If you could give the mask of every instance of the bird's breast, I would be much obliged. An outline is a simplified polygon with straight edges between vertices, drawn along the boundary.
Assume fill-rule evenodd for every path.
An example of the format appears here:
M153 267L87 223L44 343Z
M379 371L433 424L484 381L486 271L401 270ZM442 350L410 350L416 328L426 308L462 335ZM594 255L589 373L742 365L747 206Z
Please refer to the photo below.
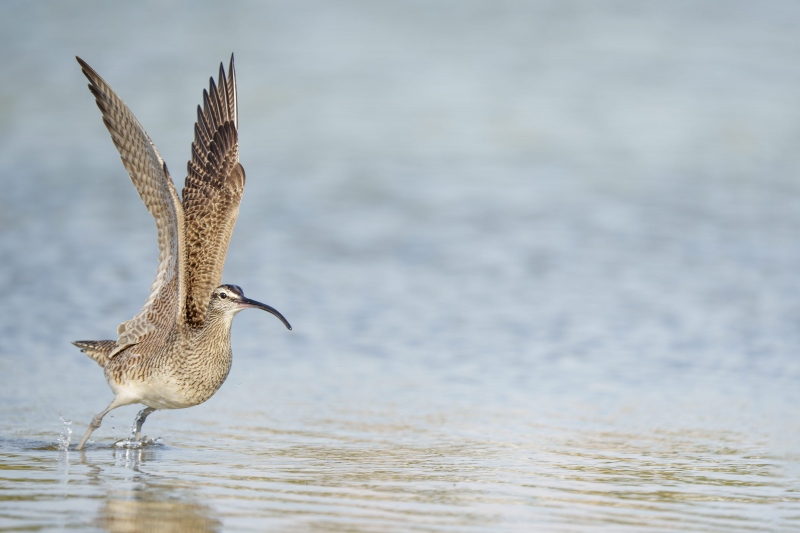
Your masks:
M108 382L115 393L136 402L158 409L173 409L189 407L205 402L219 389L226 379L231 368L232 354L229 343L215 343L201 342L190 338L180 342L176 342L166 346L160 352L149 357L139 354L133 348L118 359L114 358L105 369Z

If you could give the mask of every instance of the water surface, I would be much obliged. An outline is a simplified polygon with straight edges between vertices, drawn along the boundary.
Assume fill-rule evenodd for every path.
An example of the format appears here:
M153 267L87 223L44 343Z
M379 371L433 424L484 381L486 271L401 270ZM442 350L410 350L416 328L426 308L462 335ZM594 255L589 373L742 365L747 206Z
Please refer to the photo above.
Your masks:
M0 98L0 530L385 531L676 531L800 530L800 246L800 105L798 7L791 3L671 3L457 2L243 4L237 9L208 6L128 8L97 2L73 6L6 2L1 19L0 46L9 51ZM253 311L238 315L233 328L234 367L224 387L203 406L151 415L144 432L158 442L138 450L113 445L126 437L138 407L121 408L108 415L85 452L73 445L112 396L97 365L67 343L74 339L107 338L144 303L157 261L155 230L120 164L72 55L80 54L120 93L147 129L180 182L201 89L230 51L236 51L241 117L241 156L249 180L223 278L283 312L295 329L288 333L274 317Z

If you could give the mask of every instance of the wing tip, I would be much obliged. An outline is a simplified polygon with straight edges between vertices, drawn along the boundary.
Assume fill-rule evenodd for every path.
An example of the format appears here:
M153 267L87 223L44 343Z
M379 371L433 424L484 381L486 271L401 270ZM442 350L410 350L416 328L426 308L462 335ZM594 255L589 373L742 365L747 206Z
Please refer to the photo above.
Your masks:
M81 68L83 74L89 81L89 89L93 92L95 97L98 98L98 94L102 94L103 91L99 90L103 86L108 86L104 79L83 59L76 55L75 57ZM107 99L107 96L103 95L103 97Z
M82 72L89 80L94 85L94 81L93 77L99 77L89 64L80 57L76 55L75 57L81 68ZM92 86L90 84L90 89Z
M238 131L238 99L235 69L234 54L232 51L229 65L228 78L227 82L229 85L231 91L234 119L234 123Z

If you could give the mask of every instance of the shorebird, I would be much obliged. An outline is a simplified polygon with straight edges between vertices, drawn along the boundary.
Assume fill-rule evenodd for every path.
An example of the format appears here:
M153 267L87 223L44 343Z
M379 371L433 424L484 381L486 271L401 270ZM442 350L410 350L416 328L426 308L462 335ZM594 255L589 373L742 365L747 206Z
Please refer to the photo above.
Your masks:
M149 297L140 312L117 328L118 340L78 341L73 343L100 365L115 396L106 409L94 416L77 449L81 450L108 412L121 406L137 403L145 405L135 418L135 440L139 441L143 424L148 415L159 409L178 409L197 405L209 399L225 381L231 367L230 329L234 315L246 308L262 309L278 317L290 331L291 325L276 309L245 297L238 285L220 285L228 245L237 216L245 182L245 171L239 162L237 93L233 54L226 74L221 62L217 83L211 77L208 91L203 91L203 105L198 107L190 159L181 201L163 160L150 138L124 102L86 62L76 56L107 128L135 187L156 222L159 248L159 264Z

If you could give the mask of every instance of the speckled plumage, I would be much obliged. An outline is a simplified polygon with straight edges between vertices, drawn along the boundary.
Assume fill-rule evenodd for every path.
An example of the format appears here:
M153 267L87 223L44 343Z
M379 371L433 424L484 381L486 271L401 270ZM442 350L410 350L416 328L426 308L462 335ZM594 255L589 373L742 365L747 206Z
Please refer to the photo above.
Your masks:
M107 409L95 416L78 447L82 448L107 412L122 405L141 403L147 406L136 418L137 440L145 418L156 409L185 408L204 402L216 392L225 380L231 367L230 329L233 316L244 308L255 307L275 314L290 329L288 322L273 308L246 298L236 285L219 285L229 242L236 220L245 182L245 172L238 159L238 113L234 63L232 55L227 76L221 64L217 83L211 78L209 90L203 92L203 107L198 106L194 140L181 202L164 162L148 135L126 105L89 65L77 58L103 116L103 120L138 193L155 220L158 232L159 264L150 295L141 311L131 319L119 325L117 341L78 341L73 343L104 368L106 378L116 397Z

